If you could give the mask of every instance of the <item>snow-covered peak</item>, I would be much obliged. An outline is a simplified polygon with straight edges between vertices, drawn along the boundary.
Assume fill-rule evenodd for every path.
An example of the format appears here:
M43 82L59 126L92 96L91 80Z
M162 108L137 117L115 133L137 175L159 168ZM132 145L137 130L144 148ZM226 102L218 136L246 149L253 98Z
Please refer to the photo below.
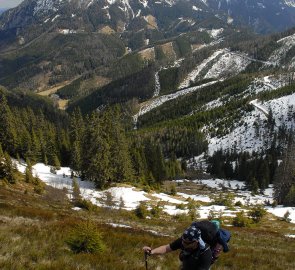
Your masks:
M34 15L40 13L46 13L52 11L57 11L62 5L70 3L71 5L75 5L78 7L82 7L86 8L90 7L93 3L97 1L98 0L37 0L36 3L34 10ZM106 0L113 3L117 0Z
M295 7L295 0L284 0L285 4L290 7Z
M56 11L56 7L57 1L55 0L37 0L36 3L36 5L34 9L34 15L40 12ZM60 3L65 0L58 0L59 4Z

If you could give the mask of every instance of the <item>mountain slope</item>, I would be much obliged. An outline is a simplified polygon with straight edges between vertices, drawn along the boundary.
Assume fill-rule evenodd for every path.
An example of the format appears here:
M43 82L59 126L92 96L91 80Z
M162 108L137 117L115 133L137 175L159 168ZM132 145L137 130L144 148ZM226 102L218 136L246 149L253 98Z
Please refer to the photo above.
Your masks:
M0 66L5 67L0 73L0 84L10 88L22 87L38 92L45 90L66 81L72 81L87 76L94 76L102 77L105 82L120 78L116 75L124 72L124 68L112 73L112 68L116 65L116 61L126 54L141 52L143 60L160 62L161 66L188 55L192 51L210 43L217 45L221 40L218 35L230 37L230 35L237 36L239 31L245 35L246 31L237 29L237 25L243 28L250 26L259 32L278 31L294 24L295 9L292 1L279 2L269 1L260 3L245 1L204 1L198 0L186 1L182 0L166 1L115 0L85 0L81 1L57 0L25 0L17 7L4 12L0 18ZM172 54L166 50L170 45ZM139 71L135 70L126 75ZM269 20L275 18L274 22ZM150 56L146 57L147 52Z

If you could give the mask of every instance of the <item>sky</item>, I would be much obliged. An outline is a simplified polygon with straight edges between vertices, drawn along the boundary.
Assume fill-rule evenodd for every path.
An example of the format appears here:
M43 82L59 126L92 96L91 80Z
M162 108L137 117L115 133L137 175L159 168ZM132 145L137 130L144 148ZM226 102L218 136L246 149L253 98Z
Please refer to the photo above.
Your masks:
M24 0L0 0L0 8L11 8L16 6Z

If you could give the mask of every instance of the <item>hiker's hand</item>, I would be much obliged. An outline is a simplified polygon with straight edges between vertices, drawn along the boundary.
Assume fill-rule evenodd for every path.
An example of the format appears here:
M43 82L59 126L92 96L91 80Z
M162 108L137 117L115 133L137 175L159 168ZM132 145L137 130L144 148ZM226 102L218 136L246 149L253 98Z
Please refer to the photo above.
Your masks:
M144 245L143 250L146 254L151 255L151 251L152 251L151 247L145 246Z

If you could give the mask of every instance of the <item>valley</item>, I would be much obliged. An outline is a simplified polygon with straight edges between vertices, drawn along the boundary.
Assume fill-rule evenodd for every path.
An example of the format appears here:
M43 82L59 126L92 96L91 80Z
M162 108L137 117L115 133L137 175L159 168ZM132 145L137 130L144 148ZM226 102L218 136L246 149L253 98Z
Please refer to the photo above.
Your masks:
M137 269L153 269L162 270L179 269L178 253L150 257L144 262L143 246L155 247L173 242L195 220L219 220L222 227L231 232L230 252L222 254L210 270L280 270L295 269L294 257L295 239L295 37L295 2L290 0L249 1L221 0L144 0L25 0L19 5L0 14L0 220L1 226L0 269L86 269Z

